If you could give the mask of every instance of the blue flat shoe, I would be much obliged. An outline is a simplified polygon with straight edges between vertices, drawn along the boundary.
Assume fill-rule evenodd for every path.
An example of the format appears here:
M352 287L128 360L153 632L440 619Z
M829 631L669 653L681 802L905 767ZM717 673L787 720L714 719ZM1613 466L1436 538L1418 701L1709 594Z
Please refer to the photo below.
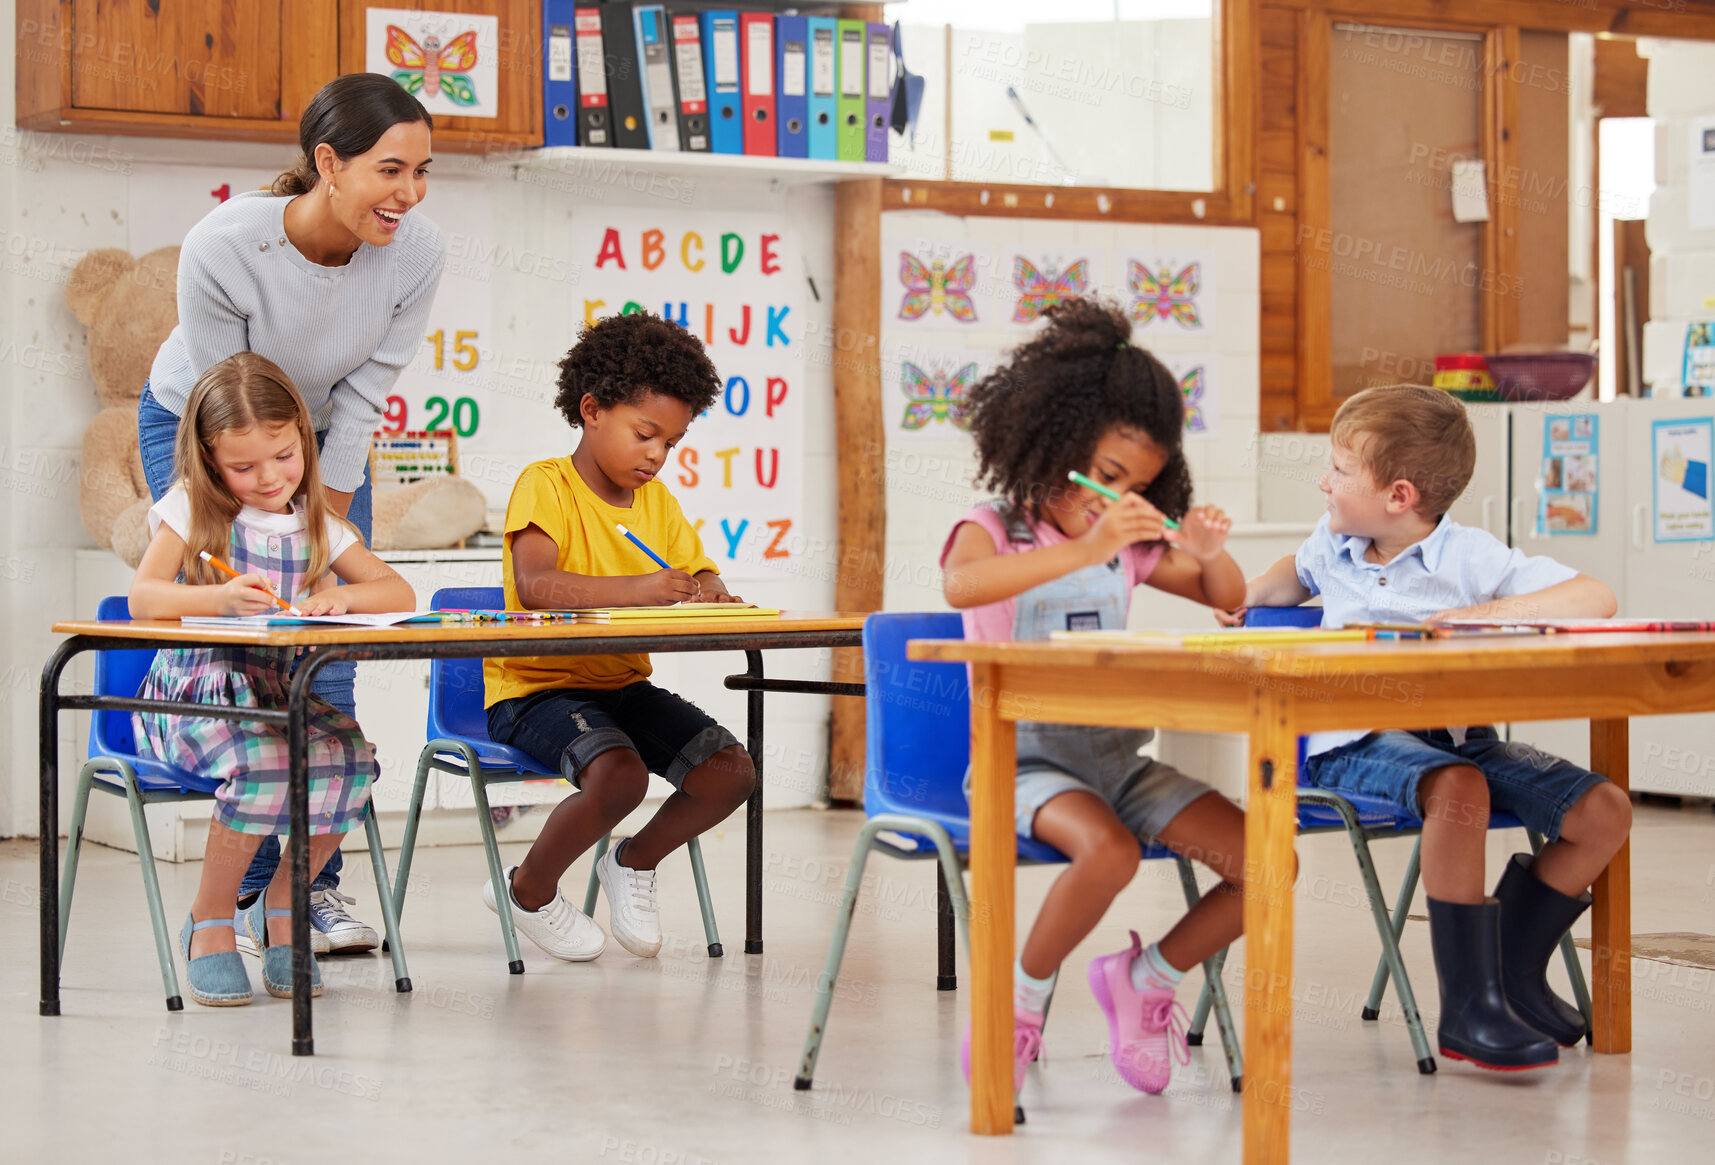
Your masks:
M292 956L293 948L290 944L273 946L267 944L267 918L290 917L290 909L266 909L263 898L259 897L245 913L245 924L250 933L258 939L262 949L264 987L271 996L289 999L292 995ZM319 968L312 956L311 967L312 997L320 997L323 991Z
M248 1005L253 1001L253 993L242 959L236 951L216 952L193 958L189 955L193 932L216 927L234 928L235 919L213 919L197 922L188 914L180 935L181 952L186 959L189 993L196 1002L205 1006L228 1007Z

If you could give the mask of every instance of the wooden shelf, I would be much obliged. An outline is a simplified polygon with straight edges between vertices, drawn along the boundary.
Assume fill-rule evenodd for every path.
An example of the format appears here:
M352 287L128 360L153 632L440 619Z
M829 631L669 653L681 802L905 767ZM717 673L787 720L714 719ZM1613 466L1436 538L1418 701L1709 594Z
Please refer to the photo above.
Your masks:
M486 160L488 165L511 164L521 169L585 177L593 182L624 181L628 173L768 181L776 190L803 185L834 183L852 179L893 177L898 171L891 164L724 154L589 147L547 147L514 154L493 156Z

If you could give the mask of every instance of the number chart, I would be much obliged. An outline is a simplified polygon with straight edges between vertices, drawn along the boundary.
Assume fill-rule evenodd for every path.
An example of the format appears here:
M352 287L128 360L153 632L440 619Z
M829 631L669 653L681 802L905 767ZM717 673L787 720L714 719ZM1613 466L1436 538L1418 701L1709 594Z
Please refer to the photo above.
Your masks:
M696 419L661 471L661 477L699 531L706 551L732 579L770 579L805 569L798 561L812 534L803 528L805 416L803 396L805 362L802 296L805 283L796 238L783 230L779 217L750 212L670 213L616 208L594 210L573 220L573 255L585 271L581 301L573 299L573 327L613 315L650 311L681 325L701 339L723 386L712 408Z

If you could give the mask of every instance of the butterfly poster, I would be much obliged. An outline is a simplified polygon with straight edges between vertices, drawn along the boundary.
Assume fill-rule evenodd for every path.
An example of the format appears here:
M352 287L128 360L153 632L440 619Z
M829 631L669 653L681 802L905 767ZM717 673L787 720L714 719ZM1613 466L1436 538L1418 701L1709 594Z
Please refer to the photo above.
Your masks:
M498 82L499 18L495 16L389 8L366 9L366 69L389 76L419 99L431 114L486 118L498 117Z
M1120 289L1120 296L1128 314L1144 338L1162 333L1203 332L1210 330L1213 322L1213 263L1208 257L1193 255L1121 255L1123 285Z
M1156 353L1178 382L1184 407L1184 434L1187 439L1214 438L1217 434L1219 399L1217 392L1218 358L1212 355L1187 355ZM1141 342L1144 332L1140 329L1135 336Z
M996 259L992 251L980 246L903 235L883 240L883 322L912 330L975 331L996 325L999 308L993 292Z
M959 438L969 433L971 389L997 365L997 353L985 350L956 348L931 348L913 343L890 344L886 350L883 413L891 439L912 438L948 440Z
M1013 252L1009 269L1011 306L1010 323L1028 327L1043 318L1048 309L1062 302L1098 292L1100 272L1097 268L1098 253L1089 251L1045 252Z

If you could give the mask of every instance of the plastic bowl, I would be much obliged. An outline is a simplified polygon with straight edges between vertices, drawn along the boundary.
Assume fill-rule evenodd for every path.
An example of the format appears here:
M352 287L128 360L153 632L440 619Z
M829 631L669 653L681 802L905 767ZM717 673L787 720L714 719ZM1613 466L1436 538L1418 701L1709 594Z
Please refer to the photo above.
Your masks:
M1587 353L1565 352L1490 354L1486 359L1500 396L1507 401L1561 401L1571 399L1587 385L1595 369L1596 356Z

